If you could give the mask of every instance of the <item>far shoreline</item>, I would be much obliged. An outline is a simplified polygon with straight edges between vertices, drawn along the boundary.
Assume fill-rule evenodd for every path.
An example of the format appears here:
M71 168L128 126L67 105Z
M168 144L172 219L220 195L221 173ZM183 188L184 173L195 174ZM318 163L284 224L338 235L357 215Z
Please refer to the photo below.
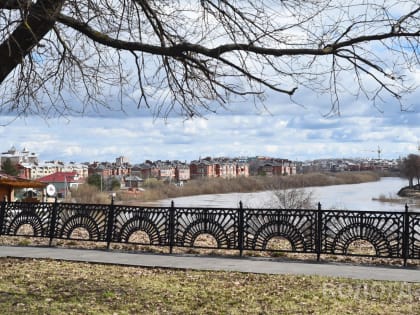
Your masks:
M383 177L390 177L380 173L369 171L364 171L360 172L315 173L299 174L291 176L271 176L273 177L259 176L241 177L228 179L218 178L191 180L181 187L169 184L161 183L154 187L141 192L133 193L128 193L121 191L116 193L116 201L118 204L131 205L138 205L142 203L151 203L172 198L213 194L242 193L248 193L279 189L302 188L350 184L355 184L378 181Z

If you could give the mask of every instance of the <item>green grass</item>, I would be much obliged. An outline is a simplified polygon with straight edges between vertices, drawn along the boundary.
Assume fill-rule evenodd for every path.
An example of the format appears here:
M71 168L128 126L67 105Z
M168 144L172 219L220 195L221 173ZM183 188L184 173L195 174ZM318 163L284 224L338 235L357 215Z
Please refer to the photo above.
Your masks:
M313 276L269 275L228 272L185 271L165 269L147 269L143 268L29 259L24 260L12 259L0 259L0 313L5 314L415 314L420 308L420 284L353 280Z

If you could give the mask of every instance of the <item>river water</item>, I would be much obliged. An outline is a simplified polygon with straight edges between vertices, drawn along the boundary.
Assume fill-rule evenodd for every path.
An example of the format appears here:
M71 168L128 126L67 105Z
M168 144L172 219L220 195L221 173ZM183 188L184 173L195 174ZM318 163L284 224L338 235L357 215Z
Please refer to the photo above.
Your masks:
M323 209L365 210L378 211L404 211L404 203L408 203L410 211L420 211L419 207L414 206L412 201L401 198L401 203L396 203L382 202L372 199L377 198L381 195L388 197L398 198L396 194L400 189L408 184L407 180L395 177L385 177L377 181L358 184L339 185L305 188L312 193L313 201L321 203ZM269 191L250 193L239 193L217 194L193 196L162 200L158 202L158 206L168 206L173 199L176 207L216 207L233 208L238 207L240 201L243 202L244 207L253 208L261 208L268 207L273 197L272 192Z

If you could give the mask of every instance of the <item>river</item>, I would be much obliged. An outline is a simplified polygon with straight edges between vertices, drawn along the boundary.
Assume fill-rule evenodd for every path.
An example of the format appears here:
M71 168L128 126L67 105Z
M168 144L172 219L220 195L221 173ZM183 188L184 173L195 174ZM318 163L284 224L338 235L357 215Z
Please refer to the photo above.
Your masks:
M410 200L401 199L401 203L396 203L382 202L372 199L377 198L381 195L388 197L398 198L396 194L400 189L408 184L407 180L396 177L385 177L377 181L358 184L353 184L313 187L305 188L313 194L313 201L321 203L323 209L367 210L376 211L404 211L404 203L408 202L410 211L420 211L419 207L414 206ZM171 199L162 200L158 202L159 206L168 206L173 199L176 207L220 207L231 208L238 207L240 201L243 202L244 207L253 208L259 208L268 207L273 196L272 192L268 191L263 192L249 193L239 193L217 194L182 197Z

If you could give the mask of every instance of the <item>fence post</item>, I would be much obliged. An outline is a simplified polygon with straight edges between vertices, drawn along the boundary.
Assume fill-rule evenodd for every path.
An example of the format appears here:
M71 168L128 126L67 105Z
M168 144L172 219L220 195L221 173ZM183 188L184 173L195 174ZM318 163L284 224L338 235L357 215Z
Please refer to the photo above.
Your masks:
M317 214L316 237L315 236L316 243L316 248L317 260L319 263L320 259L321 252L322 246L322 209L320 201L318 204Z
M52 242L54 238L55 234L55 232L57 216L58 200L56 195L53 207L51 220L50 225L49 245L50 247L52 246Z
M409 208L407 204L405 204L404 221L403 219L404 224L403 233L403 251L404 267L408 266L407 265L407 260L409 256L409 212Z
M109 250L112 239L113 230L114 224L114 214L115 210L114 201L114 196L111 197L111 202L108 213L107 224L106 236L107 248Z
M175 211L174 202L172 199L171 203L171 207L169 209L169 224L168 228L169 238L169 249L171 255L173 252L174 243L175 233Z
M6 202L5 198L4 198L1 203L0 214L0 235L2 235L3 230L4 218L5 216Z
M238 223L238 240L239 254L241 258L243 254L244 242L244 229L245 231L244 222L244 215L243 204L241 200L239 203Z

